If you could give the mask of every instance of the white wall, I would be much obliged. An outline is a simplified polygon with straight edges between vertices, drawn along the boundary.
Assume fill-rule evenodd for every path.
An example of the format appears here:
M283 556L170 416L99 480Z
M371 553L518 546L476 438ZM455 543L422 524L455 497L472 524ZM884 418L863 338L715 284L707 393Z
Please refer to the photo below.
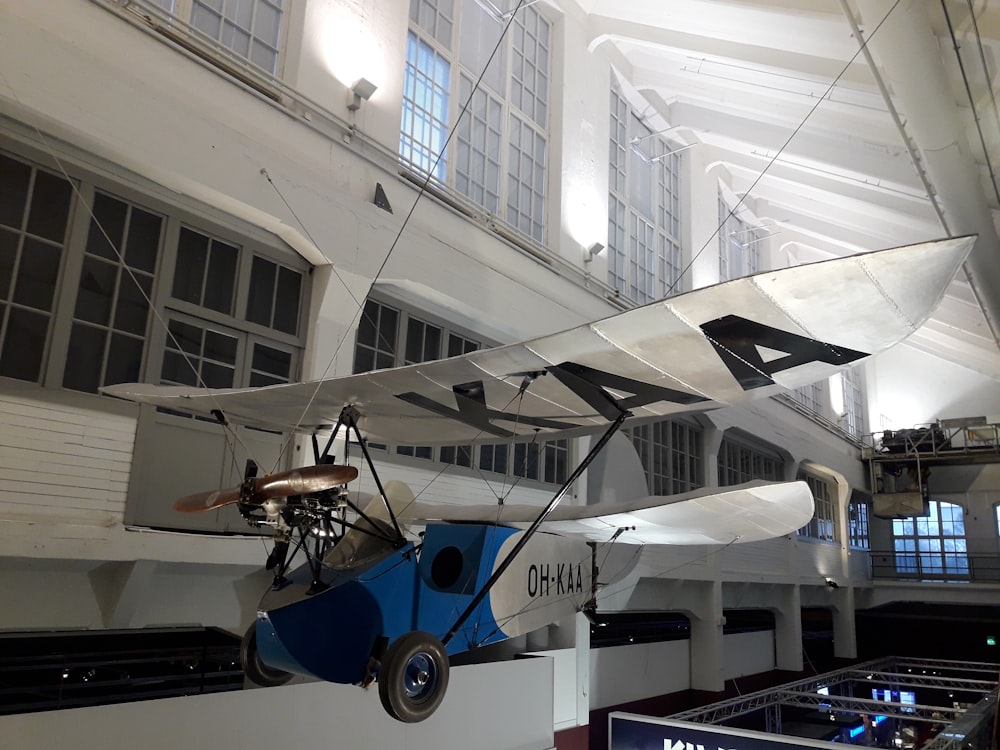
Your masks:
M367 691L355 686L313 683L77 709L0 717L0 736L5 750L71 747L80 750L139 747L151 750L173 750L184 747L220 750L274 747L347 747L359 749L458 750L474 747L483 750L542 750L553 747L552 716L552 661L545 658L453 668L445 700L435 714L419 724L402 724L384 714L375 685Z
M592 709L604 708L690 688L690 642L686 640L645 644L601 648L591 650L591 673L590 692Z
M775 634L773 630L742 633L732 633L724 637L725 663L725 679L729 680L770 671L775 668Z
M591 650L591 709L605 708L691 688L691 648L688 640L600 648ZM725 667L724 677L728 680L769 671L775 668L774 631L767 631L728 634L724 638Z

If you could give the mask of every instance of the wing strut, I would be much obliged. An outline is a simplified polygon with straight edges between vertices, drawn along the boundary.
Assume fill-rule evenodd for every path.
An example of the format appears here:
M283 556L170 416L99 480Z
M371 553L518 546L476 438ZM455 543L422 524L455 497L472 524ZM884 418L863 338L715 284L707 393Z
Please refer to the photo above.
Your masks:
M357 425L358 410L351 405L342 410L338 423L337 430L341 424L345 425L347 431L353 433L362 451L365 461L371 470L376 487L395 530L397 541L404 540L404 535L399 524L395 513L389 502L378 473L375 469L367 445L367 441L361 434ZM360 508L354 509L371 524L371 519L367 518Z
M558 505L570 487L589 466L622 424L632 413L620 409L618 415L605 432L555 494L510 552L498 565L493 573L463 612L459 616L442 640L443 644L447 645L489 592L547 517Z

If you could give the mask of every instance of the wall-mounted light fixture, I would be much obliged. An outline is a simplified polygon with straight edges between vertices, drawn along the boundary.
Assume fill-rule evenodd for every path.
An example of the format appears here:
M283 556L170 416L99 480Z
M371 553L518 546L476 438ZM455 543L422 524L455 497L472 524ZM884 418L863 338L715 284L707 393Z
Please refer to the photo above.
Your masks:
M827 576L824 580L827 587L831 589L839 589L839 584L831 577Z
M605 246L599 242L595 242L584 249L584 262L589 263L598 255L603 251Z
M362 77L352 84L348 93L347 107L351 112L360 109L362 101L368 101L377 89L376 85L367 79Z

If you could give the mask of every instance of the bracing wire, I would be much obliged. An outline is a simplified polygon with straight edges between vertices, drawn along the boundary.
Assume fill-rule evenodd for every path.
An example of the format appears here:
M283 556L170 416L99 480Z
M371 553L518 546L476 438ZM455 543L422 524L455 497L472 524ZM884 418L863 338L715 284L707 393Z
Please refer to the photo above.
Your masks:
M389 262L421 200L426 193L435 172L469 108L475 95L479 90L486 73L501 47L509 29L513 23L517 13L524 4L526 0L518 0L517 6L511 11L499 36L457 117L420 186L418 193L406 214L369 286L366 298L371 292ZM305 405L296 424L289 433L289 437L282 449L282 454L287 448L319 393L322 382L332 368L348 338L346 334L340 339L323 372ZM346 330L353 330L365 306L352 295L357 308Z
M811 118L823 102L827 99L843 77L867 47L871 40L902 0L896 1L866 38L859 41L858 49L843 66L806 114L766 164L750 185L737 200L717 227L677 275L677 277L668 289L665 296L670 295L700 256L719 235L744 202L752 193Z
M221 407L211 390L206 385L200 371L170 329L167 320L155 305L131 267L127 264L120 248L112 239L79 187L76 180L72 179L61 158L37 125L31 124L30 127L39 143L54 163L62 178L69 184L76 199L84 209L101 236L113 252L120 266L139 292L155 320L163 329L169 341L193 373L199 388L206 389L221 414ZM236 445L240 446L248 457L252 457L249 447L242 439L237 431L224 422L220 422L235 469L238 473L242 471L236 461ZM24 108L24 104L1 69L0 77L14 100L20 106Z

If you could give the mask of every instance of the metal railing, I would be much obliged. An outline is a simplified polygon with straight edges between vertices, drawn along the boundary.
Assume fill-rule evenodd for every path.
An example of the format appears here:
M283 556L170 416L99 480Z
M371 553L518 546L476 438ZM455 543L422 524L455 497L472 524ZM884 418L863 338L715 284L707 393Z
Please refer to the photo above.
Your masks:
M243 689L244 676L239 660L240 640L234 636L214 629L196 628L153 628L121 631L80 631L0 634L0 715L64 709Z
M871 575L873 579L907 581L938 582L1000 583L1000 554L988 554L944 551L938 552L870 550Z

